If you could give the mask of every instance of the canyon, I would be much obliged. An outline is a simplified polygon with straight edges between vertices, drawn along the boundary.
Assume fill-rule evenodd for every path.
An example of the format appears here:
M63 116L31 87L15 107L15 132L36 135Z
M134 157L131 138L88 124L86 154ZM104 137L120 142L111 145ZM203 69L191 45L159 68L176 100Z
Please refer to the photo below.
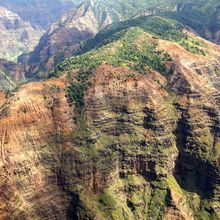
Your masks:
M17 57L23 53L28 52L34 49L34 47L38 42L40 38L40 37L43 33L43 30L33 28L30 23L23 20L16 14L1 6L0 7L0 27L1 31L0 36L0 47L1 45L0 57L3 58L13 61L17 61Z
M219 219L219 162L220 124L219 57L220 47L188 32L188 36L198 41L207 55L202 55L190 52L177 43L162 39L155 39L152 35L139 28L129 28L125 34L125 41L121 38L93 51L74 58L70 58L70 65L63 64L66 68L60 76L41 82L32 82L22 86L14 95L6 99L1 108L0 129L1 146L0 219L171 219ZM170 58L165 61L165 72L156 71L152 68L145 68L143 73L120 64L116 66L104 61L89 70L88 56L92 63L99 55L107 59L122 49L120 45L133 39L135 33L135 42L132 46L145 45L147 41L155 44L158 51L169 52ZM88 81L89 85L86 89L82 99L70 94L75 91L72 86L83 84ZM83 59L82 68L74 68L75 59ZM57 71L61 72L62 64Z
M44 34L51 24L59 20L62 15L67 11L76 6L76 2L72 1L67 1L53 0L53 2L49 1L41 1L37 0L27 1L23 0L18 1L14 0L10 1L6 0L2 0L0 3L0 26L1 30L0 39L1 39L0 43L1 49L0 54L0 58L7 59L11 61L17 62L17 59L21 54L30 52L34 50L43 34Z
M161 220L220 220L220 48L218 44L218 19L214 30L209 26L218 13L217 1L212 1L215 10L211 9L212 16L202 27L204 16L196 16L208 6L203 1L195 3L188 1L187 5L180 1L161 1L166 10L161 12L160 7L156 6L156 15L144 16L150 12L140 4L139 14L135 12L130 20L120 12L124 5L120 1L114 10L110 10L111 1L106 1L106 5L102 7L98 3L103 2L98 0L80 4L63 16L60 21L55 22L44 35L32 53L20 55L18 64L1 58L0 61L0 220L22 219L27 220L37 219L48 220L64 219L89 220ZM188 15L195 7L199 8L195 14Z

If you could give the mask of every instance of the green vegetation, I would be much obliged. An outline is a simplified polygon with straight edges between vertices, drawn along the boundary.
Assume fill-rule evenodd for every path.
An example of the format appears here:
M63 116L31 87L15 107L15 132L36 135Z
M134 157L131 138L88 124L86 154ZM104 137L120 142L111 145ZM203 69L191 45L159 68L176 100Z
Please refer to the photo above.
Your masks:
M16 88L16 84L8 74L0 70L0 82L1 80L0 89L2 91L9 91Z
M84 106L84 94L90 84L88 80L89 76L91 73L91 71L84 71L82 70L73 80L69 80L70 85L67 89L68 97L70 103L75 103L77 110L81 112Z
M112 145L116 141L114 136L107 135L104 133L102 133L101 136L99 136L98 140L97 138L96 147L99 149L105 149L107 147Z
M184 38L186 39L182 39L180 42L181 47L182 46L188 51L192 53L205 56L206 54L204 50L199 47L205 47L207 46L202 46L204 45L200 42L195 40L196 39L190 38Z
M134 28L130 29L129 29L122 39L120 43L120 50L119 48L117 55L116 53L117 59L113 62L111 63L112 65L123 66L133 69L142 73L146 72L146 67L149 67L163 74L166 70L165 62L167 61L171 61L171 59L168 53L161 51L159 51L155 48L157 47L156 42L154 43L150 43L150 42L146 40L141 43L137 44L134 42L139 40L137 39L143 34L141 29ZM147 40L147 35L146 38Z
M145 72L147 66L161 73L165 73L165 62L172 60L167 52L157 50L157 38L159 38L179 43L181 45L187 50L193 53L201 55L206 55L202 48L206 48L205 44L194 38L186 36L182 31L183 26L174 20L164 17L169 15L165 15L162 17L157 16L147 17L143 17L127 21L112 24L98 33L94 38L84 43L80 51L80 56L76 56L65 60L57 65L56 69L50 74L53 76L58 76L67 70L80 69L84 79L76 79L80 84L75 84L72 88L72 94L70 98L79 103L79 107L83 105L81 102L83 94L87 87L86 82L88 79L89 73L84 73L84 68L91 70L102 63L108 63L112 65L125 67L136 70L140 72ZM141 37L146 39L141 41L139 40ZM76 98L76 93L78 94Z
M174 190L175 190L176 194L177 193L183 197L184 197L184 193L183 191L178 184L174 176L173 175L169 175L171 176L168 176L167 181L167 183L169 187L170 188Z
M74 130L73 134L73 138L76 139L83 141L83 142L86 146L86 142L87 140L91 135L91 133L87 125L87 123L83 112L78 113L75 118L75 122L77 126L78 127Z
M182 24L191 28L196 31L199 35L205 38L209 38L211 36L207 36L207 29L214 36L220 28L220 21L218 17L218 13L216 9L216 7L218 7L219 2L212 0L214 1L203 1L203 5L202 3L200 8L198 4L196 8L194 8L181 11L177 12L168 12L162 15L163 17L173 19L180 22ZM212 2L211 4L209 3Z
M100 47L107 44L107 43L115 41L121 38L126 30L133 27L138 27L151 34L155 36L156 37L172 41L180 41L184 36L180 29L182 28L181 24L175 21L170 19L157 16L148 17L142 17L122 22L114 23L106 28L100 31L93 39L89 40L82 46L81 53L84 53L94 48Z
M96 147L103 148L102 142L109 138L100 139L97 146L91 146L89 142L91 138L91 132L88 127L84 115L84 96L89 86L91 86L90 79L95 71L96 67L103 63L106 63L118 67L120 66L129 69L134 70L142 74L146 74L149 69L155 70L164 75L166 74L166 68L165 63L172 60L168 53L157 49L158 43L157 37L146 32L143 28L137 27L132 27L126 30L123 30L115 35L117 37L111 39L109 43L95 49L87 53L66 59L57 66L51 75L58 76L66 72L69 85L67 89L67 95L70 104L74 104L76 108L76 115L75 119L77 127L73 133L73 140L80 140L80 145L85 147L84 151L90 151L95 152ZM168 35L164 35L165 38L170 38L174 36L173 40L179 40L180 44L187 42L190 46L197 45L200 47L205 47L202 43L191 37L183 38L180 34ZM158 35L161 32L157 31ZM175 34L175 31L171 32Z
M55 70L51 74L54 76L59 76L62 72L67 71L73 69L80 69L80 76L75 80L79 82L84 85L82 85L74 87L73 90L81 91L83 86L83 88L87 87L87 81L89 76L94 68L102 63L106 63L110 64L114 66L121 66L136 70L142 73L145 71L145 67L149 67L161 73L165 73L165 62L172 60L167 52L157 50L157 40L151 38L149 34L145 33L144 29L138 28L131 28L126 31L127 32L123 31L118 34L121 36L119 40L110 43L102 47L84 54L68 59L58 65ZM89 69L90 71L84 72L83 68ZM77 98L72 96L75 101ZM83 103L78 103L81 105Z
M149 205L149 219L155 220L159 219L163 219L165 209L167 205L167 198L166 200L167 194L167 190L162 190L158 188L157 188L152 192L151 199Z
M98 203L100 204L99 208L101 208L101 209L106 207L110 209L114 209L115 207L115 201L114 199L110 194L106 193L104 194L103 194L99 196L98 197Z
M180 22L182 24L192 28L197 31L198 30L200 34L203 34L204 29L207 27L209 20L205 14L197 10L186 10L182 11L177 12L179 13L173 12L168 12L163 15L163 17L173 19Z
M182 24L180 19L180 22L176 21L174 15L174 19L169 19L173 17L168 13L161 17L157 16L147 17L143 17L135 19L114 24L111 25L105 29L101 31L92 39L88 41L82 46L81 53L86 52L94 48L100 47L107 44L107 43L115 41L121 38L125 30L126 30L132 27L138 27L142 28L146 32L152 34L155 38L159 38L170 41L177 42L190 52L199 54L204 55L203 51L197 46L203 47L206 45L191 37L189 41L188 38L182 31L185 23ZM173 14L176 15L176 13Z
M211 206L212 202L206 199L201 199L201 198L198 194L186 191L184 191L184 194L186 198L187 204L188 204L190 209L195 213L195 219L198 220L206 220L213 219L217 219L219 218L215 218L211 213L212 212L211 209L212 209Z
M137 27L135 28L131 28L126 31L122 31L120 34L121 38L117 42L112 42L102 47L84 54L67 59L60 63L50 75L56 76L60 76L63 72L69 72L68 77L69 85L67 91L69 103L74 103L79 113L82 112L84 105L84 95L86 91L90 85L89 79L93 73L95 68L99 65L103 63L107 63L117 67L120 66L131 69L131 70L135 70L141 73L145 73L150 68L159 72L165 75L166 68L165 63L172 60L167 52L157 50L157 40L152 38L151 36L142 29ZM76 72L72 74L73 70Z
M97 199L97 207L100 211L104 213L105 216L109 218L112 214L113 211L116 210L116 202L113 196L108 193L104 193L106 194L99 195Z
M218 219L217 213L214 217L211 213L212 205L216 205L213 202L205 199L201 199L199 195L195 193L183 190L179 185L174 176L170 176L157 181L151 182L151 185L146 184L146 180L138 175L130 175L122 181L117 181L112 185L108 187L106 193L97 196L96 201L97 208L102 214L106 219L134 219L134 215L136 219L143 218L155 220L160 219L164 219L164 215L166 208L171 206L176 203L179 198L179 203L177 204L177 208L181 208L181 212L185 212L185 214L192 215L194 216L196 220L214 219ZM123 187L129 188L129 190L125 192L121 192L119 189ZM171 191L174 193L172 198ZM173 204L173 198L175 202Z

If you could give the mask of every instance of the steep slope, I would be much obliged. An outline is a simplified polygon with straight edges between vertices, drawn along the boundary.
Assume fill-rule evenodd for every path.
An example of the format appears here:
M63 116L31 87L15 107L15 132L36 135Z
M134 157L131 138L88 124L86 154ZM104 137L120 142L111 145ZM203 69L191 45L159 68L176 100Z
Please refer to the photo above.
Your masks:
M25 75L28 70L28 69L23 67L23 65L14 63L15 62L8 61L4 59L0 59L0 91L8 92L12 91L20 84L26 82L26 77Z
M97 33L99 29L111 23L113 18L108 15L107 11L101 11L100 16L96 14L93 7L90 3L87 2L82 4L65 15L64 15L60 21L52 25L50 29L47 32L41 39L38 45L33 52L28 55L24 55L20 57L19 61L23 63L31 64L34 68L32 70L37 72L38 76L40 73L40 71L44 71L51 70L55 64L64 58L64 57L72 55L79 47L81 42L89 39Z
M27 53L34 50L35 47L38 43L41 37L52 23L58 20L64 13L77 5L81 1L67 0L55 0L51 1L35 0L2 0L0 3L0 17L1 39L0 46L1 44L0 58L4 58L13 61L17 61L17 57L23 53Z
M42 72L48 73L53 67L57 63L64 58L74 54L79 48L82 42L87 40L91 38L97 34L99 30L112 23L117 21L124 20L133 16L140 10L146 7L146 2L142 0L135 1L135 4L133 0L121 1L123 0L118 1L114 0L109 1L97 0L91 0L85 2L81 4L75 9L67 13L62 17L60 21L52 25L45 35L41 39L38 45L32 53L23 55L19 58L19 62L24 64L28 63L32 64L32 72L30 72L30 75L37 75L43 76Z
M80 1L78 0L55 0L51 1L39 0L1 0L0 5L17 14L24 20L28 22L30 22L33 27L39 27L42 29L46 30L51 24L57 20L68 10L69 10L76 5L80 3Z
M219 3L216 1L211 1L207 3L205 3L199 7L193 7L180 11L177 13L166 13L165 17L169 17L177 20L191 28L198 34L203 37L214 42L219 44L220 42L220 12Z
M151 8L156 11L150 12L143 11L136 17L140 16L140 19L135 19L129 22L125 21L120 23L115 23L111 25L107 28L99 32L97 36L89 41L85 43L87 45L83 45L83 52L87 51L95 47L98 43L102 42L104 38L108 38L108 37L116 32L127 28L132 26L141 25L142 21L143 20L147 19L146 16L141 16L147 13L147 15L152 14L156 14L165 18L169 18L175 20L180 26L184 26L185 29L190 29L190 31L194 32L202 37L217 43L219 42L218 37L220 28L219 17L219 6L218 1L212 0L204 2L204 1L196 1L191 0L187 1L175 1L170 1L169 3L165 1L160 1L159 8L157 12L156 7ZM161 26L158 22L156 25Z
M53 69L53 66L64 58L74 54L79 48L82 42L92 38L101 29L111 23L115 22L145 15L161 14L167 12L164 16L176 19L188 27L192 28L195 31L201 36L218 43L219 29L220 27L218 23L218 5L216 0L209 0L208 2L188 0L189 1L175 0L170 1L164 0L156 2L139 0L134 2L133 0L121 1L117 1L113 0L109 1L97 0L90 0L83 3L75 9L66 14L60 21L52 25L45 35L41 39L38 45L32 53L20 56L19 62L24 64L31 63L32 67L30 70L29 75L38 77L47 76L48 72Z
M0 219L7 219L104 219L166 219L171 220L188 219L220 219L219 188L220 178L219 173L220 121L219 58L220 50L219 46L204 40L185 30L175 21L155 16L147 18L135 20L119 24L117 30L107 29L98 36L105 34L96 44L96 49L82 55L70 58L58 65L53 74L56 78L41 82L30 83L22 86L15 95L6 100L1 108L0 125L1 160L0 165Z
M5 8L0 6L0 30L1 28L0 37L0 48L1 46L0 54L0 58L4 58L12 61L16 61L18 56L22 54L22 53L26 53L32 51L39 40L43 32L42 30L33 28L30 24L30 23L23 20L16 14L10 11Z

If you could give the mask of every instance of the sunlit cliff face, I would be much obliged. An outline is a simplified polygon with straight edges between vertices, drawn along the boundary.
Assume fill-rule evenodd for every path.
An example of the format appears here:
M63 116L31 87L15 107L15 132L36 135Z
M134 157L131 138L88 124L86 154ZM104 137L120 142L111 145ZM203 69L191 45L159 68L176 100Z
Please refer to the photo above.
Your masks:
M220 165L220 48L217 44L201 38L202 34L196 29L204 22L203 17L192 13L192 6L201 11L207 6L204 2L198 7L194 1L176 1L174 9L179 11L167 12L167 8L174 8L168 1L160 1L156 8L157 15L143 17L139 16L146 11L146 7L135 14L132 20L126 20L127 13L151 2L137 1L132 6L131 1L107 1L101 5L99 0L81 4L62 16L59 22L53 23L32 53L21 56L19 64L0 59L0 220L22 219L27 220L37 219L48 220L62 219L91 220L156 220L160 219L175 220L220 220ZM20 27L34 27L27 21L7 9L1 8L7 16L0 17L0 25L2 20L6 31L10 29L17 32ZM161 4L166 5L166 13L160 11ZM9 13L13 19L5 25ZM44 3L36 0L38 6ZM12 32L6 38L14 36ZM209 27L207 23L203 27Z

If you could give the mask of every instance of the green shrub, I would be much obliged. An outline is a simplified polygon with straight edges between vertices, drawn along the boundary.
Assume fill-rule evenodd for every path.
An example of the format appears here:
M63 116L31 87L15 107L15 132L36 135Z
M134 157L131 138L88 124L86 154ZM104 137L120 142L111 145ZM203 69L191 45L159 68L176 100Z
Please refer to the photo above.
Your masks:
M110 194L106 193L105 194L99 195L97 201L98 199L98 207L100 210L105 212L105 211L110 209L111 210L116 208L115 201L114 199Z
M88 88L90 84L88 80L91 73L91 70L85 71L81 70L78 74L74 79L70 79L72 77L69 77L69 81L69 85L67 89L68 99L70 103L74 103L75 104L78 111L81 112L81 111L84 106L84 94L85 92Z

